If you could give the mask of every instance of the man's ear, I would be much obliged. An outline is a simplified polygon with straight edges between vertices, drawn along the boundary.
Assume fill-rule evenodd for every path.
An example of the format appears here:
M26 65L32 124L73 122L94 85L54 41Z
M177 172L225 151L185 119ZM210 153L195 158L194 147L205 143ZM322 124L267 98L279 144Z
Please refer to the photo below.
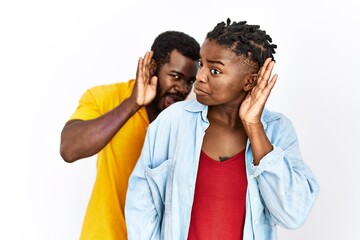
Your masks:
M258 78L258 74L256 73L252 74L250 74L246 76L245 80L244 91L249 91L257 85Z
M157 68L157 64L155 63L154 59L152 59L150 65L150 76L154 76Z

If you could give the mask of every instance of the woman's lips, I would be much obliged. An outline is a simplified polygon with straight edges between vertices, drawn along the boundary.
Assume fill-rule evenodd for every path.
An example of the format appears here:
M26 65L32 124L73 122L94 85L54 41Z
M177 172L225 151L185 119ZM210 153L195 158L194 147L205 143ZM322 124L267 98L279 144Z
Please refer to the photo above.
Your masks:
M194 90L193 90L196 95L201 96L209 95L210 94L205 91L196 87L194 87Z

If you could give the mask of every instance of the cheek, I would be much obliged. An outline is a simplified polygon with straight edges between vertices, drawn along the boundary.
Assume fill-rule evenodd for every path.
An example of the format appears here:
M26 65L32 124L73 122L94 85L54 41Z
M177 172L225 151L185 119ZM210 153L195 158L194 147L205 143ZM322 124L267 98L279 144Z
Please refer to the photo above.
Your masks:
M211 93L211 98L217 101L221 101L225 99L228 94L228 87L225 85L216 85L211 87L212 95Z
M242 91L242 87L238 84L223 84L219 85L216 85L212 87L212 91L213 93L212 97L217 100L222 101L230 100L236 98L240 96Z
M214 93L216 92L218 94L224 94L231 91L238 89L239 89L239 86L230 82L215 82L211 83L211 89Z
M157 86L158 88L157 93L161 95L165 94L169 89L171 86L171 79L170 79L167 77L162 77L160 82L160 79L158 82L158 86Z

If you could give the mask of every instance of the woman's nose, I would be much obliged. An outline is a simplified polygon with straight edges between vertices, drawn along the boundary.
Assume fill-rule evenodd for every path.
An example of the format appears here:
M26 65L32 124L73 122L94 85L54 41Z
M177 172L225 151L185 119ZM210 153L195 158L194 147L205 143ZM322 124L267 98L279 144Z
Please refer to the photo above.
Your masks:
M207 82L207 78L206 75L203 70L205 68L200 68L197 73L196 77L196 81L201 82Z

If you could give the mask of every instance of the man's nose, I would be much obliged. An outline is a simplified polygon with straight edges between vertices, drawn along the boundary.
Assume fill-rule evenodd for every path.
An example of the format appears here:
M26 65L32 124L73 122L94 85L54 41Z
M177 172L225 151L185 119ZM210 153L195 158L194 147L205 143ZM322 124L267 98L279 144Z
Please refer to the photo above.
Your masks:
M180 93L184 95L190 94L189 93L191 89L191 86L187 84L185 80L183 80L176 83L176 90Z

